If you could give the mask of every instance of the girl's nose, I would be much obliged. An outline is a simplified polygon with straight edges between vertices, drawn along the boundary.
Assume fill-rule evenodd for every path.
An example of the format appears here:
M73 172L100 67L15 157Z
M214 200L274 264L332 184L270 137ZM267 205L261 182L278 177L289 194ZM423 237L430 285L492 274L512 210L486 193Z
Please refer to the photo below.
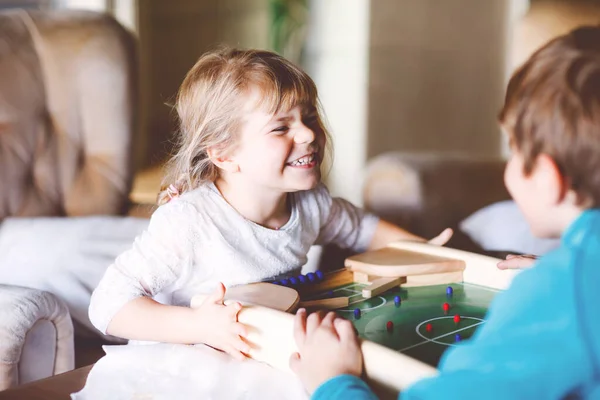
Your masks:
M312 129L311 129L307 126L303 124L300 128L296 133L294 137L294 142L299 144L304 143L312 143L315 139L315 134Z

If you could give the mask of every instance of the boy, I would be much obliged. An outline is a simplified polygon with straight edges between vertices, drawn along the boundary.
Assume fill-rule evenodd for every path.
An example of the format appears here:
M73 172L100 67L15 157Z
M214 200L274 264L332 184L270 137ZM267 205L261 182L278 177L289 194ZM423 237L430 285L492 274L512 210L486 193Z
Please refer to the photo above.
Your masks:
M534 267L519 274L509 289L498 295L490 307L486 322L469 341L446 352L440 363L438 376L419 381L401 393L401 399L502 398L518 399L600 398L600 238L600 27L583 27L555 39L536 52L511 78L500 120L509 137L513 154L506 167L505 184L526 218L534 234L543 237L562 237L561 247L539 259ZM374 395L359 377L362 371L362 359L351 323L328 315L322 321L316 313L307 318L303 309L296 316L295 335L299 350L289 362L315 399L374 399Z

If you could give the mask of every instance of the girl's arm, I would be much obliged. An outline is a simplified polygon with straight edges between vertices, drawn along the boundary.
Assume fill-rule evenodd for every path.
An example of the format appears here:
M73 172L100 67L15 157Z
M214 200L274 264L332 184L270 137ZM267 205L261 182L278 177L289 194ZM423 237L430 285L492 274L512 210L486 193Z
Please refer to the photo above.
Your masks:
M153 341L173 343L191 344L202 342L203 328L206 324L199 320L195 315L195 310L186 307L170 306L159 303L149 297L143 296L130 301L119 310L109 323L107 333L114 336L135 340Z
M363 252L369 250L373 250L384 247L394 241L406 240L432 243L438 245L443 245L449 240L453 233L451 229L446 229L438 236L430 240L415 235L364 210L343 199L331 197L325 185L321 185L316 190L316 198L323 217L320 233L316 244L327 244L332 243L344 248L349 248L357 252Z
M375 250L384 247L390 243L396 241L404 240L407 241L428 242L432 244L443 245L451 238L453 233L452 229L447 228L438 236L430 240L421 237L413 234L393 224L383 220L379 220L376 227L371 241L367 250Z
M220 284L215 293L196 309L166 305L157 302L152 298L162 293L170 286L177 285L180 278L187 275L191 268L196 268L194 254L198 228L202 223L194 206L181 200L177 200L158 208L151 218L149 226L135 241L132 247L120 255L107 270L92 295L89 310L90 321L101 332L128 339L177 343L205 343L240 357L247 347L239 337L245 335L245 329L236 321L240 305L223 306L224 287Z
M191 205L179 201L174 204L167 204L158 208L154 213L146 230L137 237L131 247L120 255L107 269L92 295L89 308L89 316L92 323L101 333L108 333L108 325L129 303L142 297L153 297L177 281L184 271L190 268L193 258L190 220L194 210ZM126 320L122 324L130 324L129 335L117 335L128 339L139 338L143 335L147 335L149 331ZM121 333L125 329L118 329Z
M212 296L208 298L201 306L195 309L184 307L164 305L144 296L133 300L123 306L109 323L107 333L116 336L136 340L140 340L187 344L205 343L211 346L224 351L241 360L249 351L248 345L240 338L247 336L246 328L237 321L237 315L242 306L238 302L225 306L222 301L226 290L221 284Z

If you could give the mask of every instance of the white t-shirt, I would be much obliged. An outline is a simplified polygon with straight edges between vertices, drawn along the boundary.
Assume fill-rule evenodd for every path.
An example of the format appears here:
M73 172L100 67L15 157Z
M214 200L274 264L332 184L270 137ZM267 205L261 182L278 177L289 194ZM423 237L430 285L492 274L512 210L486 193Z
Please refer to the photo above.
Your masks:
M307 253L312 245L333 243L360 252L367 250L379 219L342 199L331 197L325 185L321 184L313 190L291 193L291 216L288 222L278 230L269 229L247 220L225 201L214 184L210 183L175 198L155 211L146 230L134 240L133 247L120 255L108 269L92 295L89 316L95 327L104 334L113 316L128 302L140 296L150 296L164 304L188 306L193 295L212 292L219 281L227 287L272 279L288 274L298 273L307 260Z

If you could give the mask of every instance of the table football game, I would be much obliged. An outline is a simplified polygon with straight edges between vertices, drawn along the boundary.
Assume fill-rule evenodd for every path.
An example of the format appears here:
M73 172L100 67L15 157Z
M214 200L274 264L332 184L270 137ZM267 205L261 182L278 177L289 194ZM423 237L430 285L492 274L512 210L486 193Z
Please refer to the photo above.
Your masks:
M250 357L268 363L277 368L287 369L290 355L296 350L293 334L293 312L300 306L311 312L321 310L334 310L338 315L351 321L360 337L367 381L378 393L394 395L415 381L436 374L436 368L445 350L470 338L479 326L485 323L487 308L496 294L507 287L517 272L498 270L496 266L499 259L454 249L416 242L395 242L385 248L360 254L347 259L344 269L324 274L320 272L292 277L269 283L258 283L229 289L226 298L230 301L240 301L244 306L237 319L249 327ZM192 300L192 307L203 299L201 295Z

